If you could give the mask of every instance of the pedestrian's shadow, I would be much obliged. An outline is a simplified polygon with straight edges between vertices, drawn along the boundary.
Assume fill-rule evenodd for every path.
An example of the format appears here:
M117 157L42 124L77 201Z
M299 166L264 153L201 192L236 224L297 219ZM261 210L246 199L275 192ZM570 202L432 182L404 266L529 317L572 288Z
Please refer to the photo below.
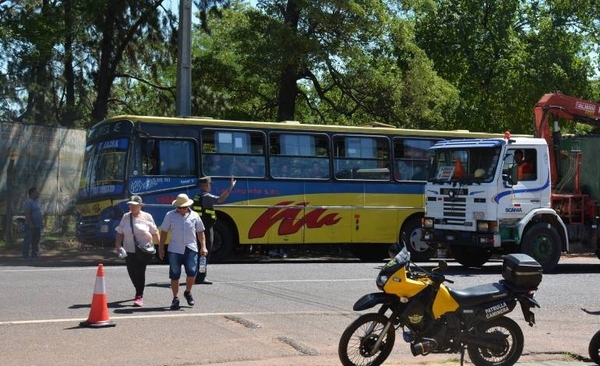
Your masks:
M118 309L114 310L115 315L116 314L134 314L138 313L159 312L172 312L174 311L169 308L171 307L125 307Z
M116 301L107 303L107 307L110 308L123 308L128 306L130 305L126 305L123 303L128 303L133 301L135 299L128 299L126 300ZM73 309L90 308L92 304L74 304L69 307L69 309Z
M600 310L592 311L588 310L584 308L581 308L581 310L588 314L593 315L600 315Z
M146 284L146 287L150 287L165 288L170 288L171 286L170 282L166 283L150 283ZM179 286L185 286L185 280L184 282L180 282Z

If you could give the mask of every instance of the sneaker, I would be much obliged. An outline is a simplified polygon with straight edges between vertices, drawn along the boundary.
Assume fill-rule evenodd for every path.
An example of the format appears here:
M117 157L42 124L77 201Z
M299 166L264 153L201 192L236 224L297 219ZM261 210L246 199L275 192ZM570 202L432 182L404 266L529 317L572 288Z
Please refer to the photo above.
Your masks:
M176 310L180 309L180 302L178 298L176 297L174 297L171 304L170 309L172 310Z
M186 291L185 293L184 291L184 296L189 306L194 306L195 302L191 293Z
M141 296L136 296L134 301L133 304L134 307L143 307L143 300Z

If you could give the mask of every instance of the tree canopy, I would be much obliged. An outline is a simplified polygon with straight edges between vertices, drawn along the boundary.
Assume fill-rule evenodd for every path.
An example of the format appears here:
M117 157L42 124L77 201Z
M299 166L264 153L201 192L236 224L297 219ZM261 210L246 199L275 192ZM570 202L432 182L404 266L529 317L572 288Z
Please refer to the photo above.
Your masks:
M374 121L409 128L497 131L509 129L515 133L531 133L531 108L544 93L556 91L595 101L600 97L598 58L600 5L591 0L500 1L464 0L257 0L254 7L241 0L195 0L192 49L192 114L219 118L253 120L296 120L306 123L360 125ZM106 116L120 114L173 115L175 111L178 34L178 16L163 0L0 0L0 44L4 51L0 56L0 119L40 124L87 127Z

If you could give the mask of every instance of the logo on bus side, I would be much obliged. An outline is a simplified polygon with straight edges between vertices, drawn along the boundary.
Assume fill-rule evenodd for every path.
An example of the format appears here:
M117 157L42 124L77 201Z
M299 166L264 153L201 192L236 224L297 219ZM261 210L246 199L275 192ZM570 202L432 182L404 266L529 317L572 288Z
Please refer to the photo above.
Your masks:
M332 213L321 216L328 210L319 208L312 210L302 217L297 218L300 213L308 204L308 202L300 202L291 207L286 207L282 208L278 207L268 209L254 222L249 231L248 237L251 239L264 237L267 231L279 221L278 235L288 235L296 233L304 226L308 228L319 228L325 226L329 226L337 224L341 219L337 213ZM290 206L294 201L280 202L275 206Z

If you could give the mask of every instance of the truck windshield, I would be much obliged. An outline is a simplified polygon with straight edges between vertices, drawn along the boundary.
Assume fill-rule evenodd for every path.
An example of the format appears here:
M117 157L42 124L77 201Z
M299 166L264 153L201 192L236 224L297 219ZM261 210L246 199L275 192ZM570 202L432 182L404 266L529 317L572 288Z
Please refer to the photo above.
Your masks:
M461 147L459 148L435 149L430 150L429 167L429 181L438 183L457 182L471 184L492 181L500 159L501 147L487 147L483 148L479 147Z
M128 139L124 138L116 138L103 141L97 141L87 145L84 158L84 165L85 169L82 173L79 191L79 198L87 198L118 194L122 193L124 189L126 160L129 143Z

